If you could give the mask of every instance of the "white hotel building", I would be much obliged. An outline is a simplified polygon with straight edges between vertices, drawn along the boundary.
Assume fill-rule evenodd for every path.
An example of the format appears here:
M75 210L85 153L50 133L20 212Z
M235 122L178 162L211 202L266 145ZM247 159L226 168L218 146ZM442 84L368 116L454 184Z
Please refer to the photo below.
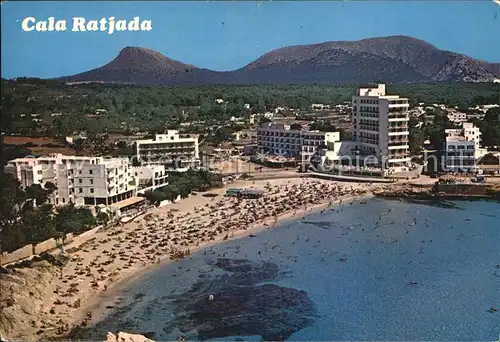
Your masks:
M408 114L409 104L407 98L401 98L397 95L386 95L385 84L380 84L375 87L362 87L358 89L357 95L352 97L353 117L355 132L355 139L360 157L365 157L372 156L372 158L365 158L366 165L389 170L389 172L402 172L409 171L411 165L411 161L409 147L409 112Z
M60 154L55 154L47 157L31 158L20 158L10 161L6 167L6 171L13 173L20 181L23 188L34 184L39 184L43 187L49 182L54 184L57 188L50 198L50 202L56 206L72 203L76 205L111 205L135 196L136 190L136 178L130 173L129 158L121 158L92 157L76 156L68 156Z
M137 191L138 194L143 194L149 191L168 185L168 174L166 169L164 165L151 165L147 166L131 167L131 171L136 179Z
M338 142L340 139L340 132L330 132L312 131L306 126L296 123L292 124L274 123L262 123L257 130L257 150L262 153L269 153L273 155L277 155L287 157L301 157L303 161L308 161L317 150L322 147L326 147L329 143Z
M136 156L141 165L164 165L171 169L182 170L191 167L197 167L200 163L199 159L198 138L184 138L180 137L179 132L175 130L168 130L166 134L156 134L154 138L150 139L136 140Z
M481 133L478 127L474 126L472 123L464 122L461 129L446 129L445 162L446 167L449 171L456 172L472 172L476 170L477 162L486 152L486 150L480 148L481 137Z

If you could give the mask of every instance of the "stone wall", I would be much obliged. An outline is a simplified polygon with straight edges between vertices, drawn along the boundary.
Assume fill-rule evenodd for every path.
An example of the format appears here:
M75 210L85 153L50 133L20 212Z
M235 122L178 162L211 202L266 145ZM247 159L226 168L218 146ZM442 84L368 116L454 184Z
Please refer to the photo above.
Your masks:
M0 265L4 265L12 262L30 257L33 255L33 247L31 244L25 246L10 253L3 252L5 253L0 254Z
M0 256L0 265L4 265L21 260L46 252L59 248L63 242L59 240L59 241L53 238L34 245L30 244L10 253L3 252ZM71 233L66 234L66 238L63 245L67 248L73 248L81 245L93 237L93 235L102 227L100 226L94 228L79 235L75 236Z
M76 236L73 236L71 241L67 241L70 243L65 244L66 249L67 248L74 248L78 247L92 238L101 227L102 226L97 226L99 227L94 228Z
M60 246L61 246L61 240L58 244L57 241L53 238L52 238L36 244L33 248L33 254L40 254L47 251L54 249Z

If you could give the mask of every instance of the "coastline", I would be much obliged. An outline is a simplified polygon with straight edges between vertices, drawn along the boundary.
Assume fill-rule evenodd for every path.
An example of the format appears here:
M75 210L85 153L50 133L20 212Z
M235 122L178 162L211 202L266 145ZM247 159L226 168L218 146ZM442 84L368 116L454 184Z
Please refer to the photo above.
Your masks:
M380 184L350 183L304 178L265 180L238 180L221 188L212 189L205 193L198 193L164 207L155 208L129 222L98 231L82 245L66 251L67 263L60 265L39 264L30 269L35 272L46 268L49 279L48 284L18 282L14 299L23 302L26 297L30 299L29 309L36 310L28 316L25 306L21 306L10 313L8 319L19 323L2 333L8 338L14 340L44 340L49 339L68 340L77 338L82 328L87 328L107 314L106 301L111 305L109 299L129 283L156 269L176 260L230 240L239 239L322 210L341 201L345 203L369 196L373 196L376 191L389 188ZM227 188L253 188L266 190L261 199L242 199L224 196ZM30 289L35 289L41 293L33 299Z
M425 196L428 191L403 183L390 185L342 182L301 177L264 180L238 180L221 188L212 189L203 193L198 193L164 207L154 208L132 221L99 231L89 240L75 249L67 250L68 262L64 267L52 267L49 284L45 286L35 283L31 285L42 293L33 303L39 307L35 321L20 312L22 317L19 331L11 330L12 335L4 334L13 339L75 339L81 330L103 319L113 308L106 305L115 306L110 300L129 283L176 260L231 240L236 240L320 211L341 201L345 203L373 197L408 199L417 194ZM265 189L265 195L259 199L244 200L225 196L225 191L232 187ZM16 298L28 297L28 292L20 287ZM437 196L432 199L446 200L445 196Z
M267 229L278 228L287 222L296 220L300 218L320 212L332 206L342 203L371 199L376 197L370 190L365 193L360 195L345 195L333 201L331 200L315 204L308 208L296 210L290 210L279 215L276 220L268 218L256 223L249 227L235 232L225 240L223 234L218 235L215 240L206 242L190 248L191 254L198 253L208 248L221 245L227 242L241 239L247 237L252 234L257 234ZM105 292L99 293L95 296L86 300L84 305L79 308L67 322L75 327L85 316L87 312L99 313L99 319L89 321L88 324L95 324L107 315L103 307L102 302L116 296L122 289L126 287L128 282L137 280L161 267L171 264L177 261L170 259L168 255L160 257L160 262L154 263L140 269L135 270L125 275L111 284ZM71 334L68 336L62 336L62 338L72 338Z

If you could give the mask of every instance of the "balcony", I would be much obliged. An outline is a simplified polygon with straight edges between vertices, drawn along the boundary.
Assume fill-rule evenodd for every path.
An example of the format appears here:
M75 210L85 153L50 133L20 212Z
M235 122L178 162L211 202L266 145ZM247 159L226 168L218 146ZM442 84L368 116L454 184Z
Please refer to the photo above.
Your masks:
M399 154L391 154L387 157L391 160L398 160L405 159L409 158L409 154L407 153L401 153Z
M401 129L408 130L409 126L406 124L392 124L388 126L389 131L390 130Z
M360 130L370 131L374 132L378 132L379 130L379 126L377 125L360 125L358 126Z

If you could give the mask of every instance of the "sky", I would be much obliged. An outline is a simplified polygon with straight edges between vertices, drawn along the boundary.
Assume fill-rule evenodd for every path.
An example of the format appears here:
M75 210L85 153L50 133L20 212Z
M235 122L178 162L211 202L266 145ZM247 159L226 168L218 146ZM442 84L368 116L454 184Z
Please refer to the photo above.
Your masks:
M500 5L490 0L463 1L381 1L300 1L292 2L270 1L253 2L183 1L172 2L164 1L80 1L76 2L56 1L9 1L1 3L1 77L8 78L27 76L47 78L75 74L103 65L110 61L126 46L138 46L153 49L173 59L196 66L220 71L240 68L273 49L291 45L307 44L339 40L355 40L372 37L395 35L407 35L427 41L437 47L491 62L500 62ZM111 35L104 32L54 32L24 32L21 27L22 19L30 16L42 21L54 16L56 20L66 19L70 27L74 16L93 20L111 16L121 19L131 20L135 16L152 21L152 30L148 32L117 32Z

